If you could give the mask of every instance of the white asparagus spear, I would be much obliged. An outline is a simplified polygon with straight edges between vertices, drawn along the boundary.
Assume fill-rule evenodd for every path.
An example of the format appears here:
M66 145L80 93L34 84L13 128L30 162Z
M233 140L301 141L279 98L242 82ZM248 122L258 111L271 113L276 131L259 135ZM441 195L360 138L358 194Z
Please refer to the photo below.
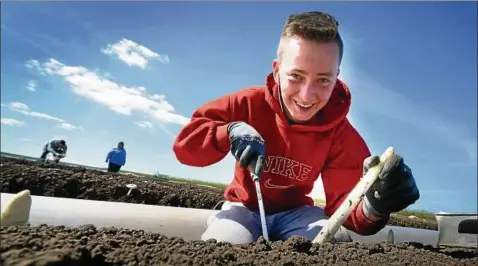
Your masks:
M29 219L32 200L29 190L23 190L15 195L11 200L1 211L0 222L1 226L23 225L27 223Z
M318 243L320 244L331 241L338 230L343 224L344 222L363 197L366 192L375 181L378 177L381 168L386 161L394 154L394 150L392 147L388 147L382 155L381 155L379 163L373 167L370 168L353 189L346 198L341 205L330 218L320 232L314 239L311 243Z

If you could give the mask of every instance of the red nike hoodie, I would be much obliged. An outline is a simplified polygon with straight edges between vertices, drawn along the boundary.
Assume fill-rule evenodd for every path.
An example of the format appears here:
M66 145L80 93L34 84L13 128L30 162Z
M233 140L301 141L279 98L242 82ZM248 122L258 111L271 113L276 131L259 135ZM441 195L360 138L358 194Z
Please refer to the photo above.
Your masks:
M285 211L303 205L314 205L313 199L307 196L312 190L315 181L321 175L326 198L325 214L331 217L362 176L363 160L371 154L365 142L346 117L351 104L351 94L346 84L338 80L328 103L316 116L313 120L301 125L290 124L281 109L279 90L271 73L266 80L266 86L246 88L211 101L200 107L193 114L191 120L181 131L174 142L173 149L178 160L183 164L200 167L208 166L217 162L224 158L230 150L230 143L227 132L227 123L235 121L244 121L256 129L265 140L266 150L266 164L260 181L265 211L271 213ZM250 209L255 210L259 208L254 184L247 168L241 168L236 161L234 178L224 193L225 199L234 202L241 202ZM362 210L362 203L360 202L344 223L345 227L361 235L375 234L384 227L388 218L373 222L367 219Z

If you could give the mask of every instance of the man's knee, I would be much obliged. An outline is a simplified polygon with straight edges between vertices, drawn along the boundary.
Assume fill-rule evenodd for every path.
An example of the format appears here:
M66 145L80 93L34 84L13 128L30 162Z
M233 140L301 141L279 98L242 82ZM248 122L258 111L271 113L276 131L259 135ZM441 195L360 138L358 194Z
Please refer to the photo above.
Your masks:
M210 219L206 230L200 238L204 241L214 239L219 242L227 242L233 244L245 244L253 242L259 237L260 233L256 215L245 207L235 206L230 206L228 209L222 210Z
M286 213L282 219L281 231L283 232L282 239L287 239L294 235L301 236L311 240L319 233L322 227L317 225L316 222L326 218L323 209L315 206L303 206Z
M281 217L282 225L280 225L280 231L282 231L281 238L285 239L289 238L294 235L302 236L311 241L315 238L322 229L327 222L328 224L328 218L325 214L324 209L316 206L303 206L291 211L286 213ZM346 229L342 226L339 230L335 235L336 240L342 242L346 242L350 237Z
M312 223L308 225L310 230L306 232L305 235L306 238L311 241L317 237L320 232L329 222L328 216L327 219L322 219ZM334 243L335 242L350 242L353 240L352 239L348 231L344 226L340 226L338 230L336 232L333 238Z
M253 242L257 239L252 232L243 225L235 221L227 219L216 219L211 223L201 237L201 240L206 241L212 239L214 239L219 242L227 242L233 244L245 244Z

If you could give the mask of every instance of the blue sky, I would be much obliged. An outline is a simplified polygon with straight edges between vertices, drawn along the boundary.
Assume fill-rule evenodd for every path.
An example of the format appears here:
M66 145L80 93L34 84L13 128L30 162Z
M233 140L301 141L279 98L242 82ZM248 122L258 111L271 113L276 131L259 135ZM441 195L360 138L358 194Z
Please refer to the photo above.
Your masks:
M138 2L45 2L19 3L2 3L1 74L1 150L39 157L44 142L55 136L65 137L69 145L67 161L103 167L106 154L118 141L123 140L128 153L126 169L149 173L159 172L176 176L226 183L232 179L233 161L230 154L221 162L207 168L195 168L178 164L172 152L172 141L195 108L212 99L247 86L263 84L266 76L270 71L283 22L288 14L315 9L329 11L339 20L345 43L345 52L341 75L352 90L352 107L349 118L366 140L374 153L381 153L391 144L413 169L422 197L413 207L432 211L477 212L477 103L476 3L433 2L301 3ZM322 185L318 182L315 194L320 192Z

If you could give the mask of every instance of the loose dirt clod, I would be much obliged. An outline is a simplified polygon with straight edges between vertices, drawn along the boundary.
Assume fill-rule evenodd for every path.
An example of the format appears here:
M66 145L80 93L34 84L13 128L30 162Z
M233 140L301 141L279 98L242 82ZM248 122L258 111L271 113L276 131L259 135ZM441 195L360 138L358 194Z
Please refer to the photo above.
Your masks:
M129 230L118 228L96 228L90 224L76 228L54 227L44 225L36 227L20 226L1 227L0 265L175 265L343 265L478 265L478 253L476 249L440 249L418 243L398 244L369 244L347 243L316 245L301 237L293 237L286 241L267 242L262 238L248 245L233 245L211 241L185 241L179 238L171 238L138 230ZM34 195L124 202L197 208L213 208L222 198L223 191L211 188L168 182L164 180L146 180L133 176L126 176L58 165L54 166L41 166L29 161L1 158L1 167L0 192L16 193L27 188ZM416 219L408 221L397 218L401 225L420 227L433 227ZM125 184L136 184L139 188L132 191L130 197L126 196L128 189Z

